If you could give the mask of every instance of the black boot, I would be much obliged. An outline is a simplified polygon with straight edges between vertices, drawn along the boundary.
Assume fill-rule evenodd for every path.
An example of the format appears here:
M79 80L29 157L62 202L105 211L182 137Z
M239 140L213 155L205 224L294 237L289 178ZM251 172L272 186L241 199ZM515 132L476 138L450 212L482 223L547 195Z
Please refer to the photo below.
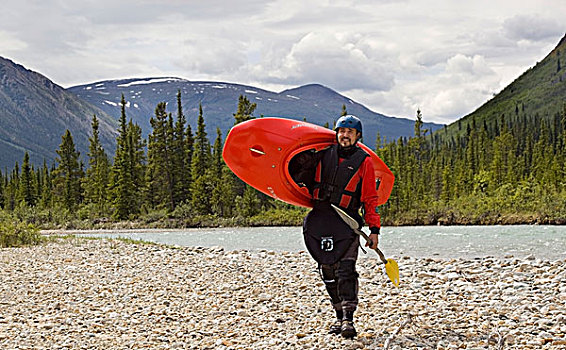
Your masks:
M341 334L342 328L341 329L342 325L343 314L342 310L336 310L336 319L330 327L328 333L331 334L337 334L335 335Z
M341 330L340 335L341 333L342 337L350 339L350 338L354 338L357 334L357 333L354 326L353 319L353 311L347 311L344 313L344 317L341 323Z

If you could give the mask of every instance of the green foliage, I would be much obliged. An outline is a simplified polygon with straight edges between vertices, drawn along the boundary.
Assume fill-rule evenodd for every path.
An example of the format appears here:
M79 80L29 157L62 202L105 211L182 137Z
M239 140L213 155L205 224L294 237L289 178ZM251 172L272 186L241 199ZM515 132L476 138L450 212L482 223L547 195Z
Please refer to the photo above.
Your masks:
M342 104L342 109L340 115L341 116L346 116L348 114L347 109L345 104Z
M191 177L192 181L196 181L199 177L204 175L209 164L211 157L211 150L210 143L207 137L206 128L203 114L202 105L199 105L199 113L197 121L197 129L196 134L194 140L194 146L192 155L191 172Z
M181 96L181 92L178 90L177 99L177 118L173 133L173 140L171 150L173 157L173 177L174 181L173 186L173 199L174 207L190 198L190 183L192 150L193 140L190 125L186 125L186 118L183 112Z
M97 117L93 115L92 124L92 135L89 139L89 167L86 172L86 176L84 180L85 203L91 206L91 211L99 215L103 215L108 212L108 194L107 190L110 179L110 163L107 155L103 147L100 142L99 135L99 125Z
M235 210L237 214L243 217L250 217L255 215L259 213L260 209L260 201L257 194L258 191L247 185L244 191L243 196L237 196L235 200Z
M300 226L302 223L308 211L304 208L290 207L285 207L283 208L272 208L261 212L249 218L248 221L248 226Z
M247 120L254 119L253 114L257 107L257 103L251 103L246 96L240 95L237 108L237 112L233 114L235 119L235 124L237 124Z
M556 114L551 124L540 118L525 118L521 124L503 122L490 125L486 123L479 125L474 123L460 139L416 137L383 146L378 152L391 167L396 176L396 184L389 201L384 207L382 212L387 224L482 224L546 222L562 223L566 221L566 199L564 195L566 187L565 149L564 145L566 109L562 115Z
M36 200L36 194L34 191L34 185L33 181L36 180L33 173L33 170L30 164L29 156L28 152L26 152L23 160L20 179L19 183L18 194L18 198L25 201L29 205L34 205Z
M62 142L59 149L56 151L58 156L56 160L58 164L53 173L53 193L57 201L63 205L66 209L73 210L82 202L82 193L81 180L84 175L82 164L79 159L80 154L76 149L72 136L68 129L62 137Z
M13 247L18 247L28 245L32 245L40 243L42 239L38 229L34 225L23 222L7 214L3 211L0 211L0 248Z
M173 211L175 204L174 196L175 186L175 170L177 166L175 162L176 158L174 152L175 139L172 119L171 114L167 115L165 102L159 103L155 111L155 117L149 119L154 131L149 135L148 148L148 167L146 175L146 179L148 187L148 199L153 206L163 206Z
M10 227L11 232L29 232L24 222L43 228L148 227L182 227L252 225L300 225L307 211L278 202L246 185L230 171L222 159L223 137L218 128L212 147L207 135L203 107L199 105L195 135L184 116L180 90L177 95L177 117L167 112L165 103L159 103L151 120L152 130L146 142L141 135L141 128L126 118L126 102L123 96L116 152L112 163L100 142L97 117L93 117L86 175L82 170L70 131L63 135L56 165L33 168L26 153L20 167L17 163L11 172L0 173L0 207L11 213L10 220L1 222L2 227ZM541 71L552 79L559 96L566 83L558 80L544 61L514 82L511 95L507 89L473 114L433 134L424 129L421 111L417 111L413 137L389 142L376 134L376 152L390 167L397 178L390 200L380 208L384 224L440 224L566 223L566 106L561 99L559 109L547 84L541 81ZM251 119L257 106L241 95L234 116L236 123ZM538 94L544 90L550 97L534 107ZM532 89L534 100L522 88ZM538 79L541 86L525 80ZM344 104L341 114L348 114ZM517 95L525 97L518 101Z
M558 47L533 68L529 70L476 111L428 137L421 130L422 117L418 110L414 137L387 144L380 144L377 153L390 167L396 176L395 186L389 202L383 206L382 213L386 224L446 224L549 223L566 223L566 197L566 105L564 101L566 94L566 84L557 72L555 66L559 51L566 43L563 39Z
M126 219L138 213L143 200L142 194L145 187L145 183L144 179L145 175L145 158L144 149L145 143L141 136L141 128L131 121L127 124L125 110L126 102L122 94L119 134L117 140L117 148L112 169L112 176L110 188L112 192L114 210L113 217L117 219Z

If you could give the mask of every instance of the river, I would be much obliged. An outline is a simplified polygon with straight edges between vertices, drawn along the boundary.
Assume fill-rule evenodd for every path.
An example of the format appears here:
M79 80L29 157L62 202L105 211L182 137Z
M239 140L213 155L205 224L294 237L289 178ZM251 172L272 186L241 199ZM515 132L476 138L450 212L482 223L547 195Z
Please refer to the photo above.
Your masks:
M399 258L405 256L421 258L425 257L438 258L480 258L489 256L498 258L509 257L521 258L532 257L553 260L566 258L566 226L524 225L512 225L508 226L424 226L402 227L383 227L380 239L380 247L387 257ZM248 228L211 228L172 230L134 230L88 231L75 234L80 236L119 237L182 246L221 247L227 250L257 250L296 251L305 250L300 227L250 227ZM368 252L368 256L375 257L375 252Z

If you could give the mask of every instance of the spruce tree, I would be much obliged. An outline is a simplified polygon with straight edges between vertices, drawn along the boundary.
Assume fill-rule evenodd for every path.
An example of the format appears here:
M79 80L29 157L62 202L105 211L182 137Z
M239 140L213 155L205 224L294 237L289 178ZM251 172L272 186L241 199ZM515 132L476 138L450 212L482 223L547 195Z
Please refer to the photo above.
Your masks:
M35 190L33 185L34 181L34 172L31 167L30 162L29 155L26 150L24 157L21 169L21 174L19 183L18 196L19 201L24 201L27 206L31 206L35 205L36 198L35 194Z
M4 187L4 208L12 212L15 209L17 200L17 192L19 187L20 173L20 169L19 164L20 163L16 162L14 168L11 173Z
M187 127L185 131L185 136L183 145L184 159L184 164L186 168L184 172L186 172L187 176L188 177L183 181L187 183L187 194L186 192L187 200L190 196L190 183L192 179L192 162L194 151L194 142L195 142L193 133L190 124L187 124Z
M234 183L233 174L225 164L222 157L222 149L223 147L221 130L217 127L217 136L213 146L212 163L212 170L213 189L211 201L213 212L221 216L225 216L231 213L231 208L234 202Z
M71 210L75 210L82 200L82 196L81 181L83 177L83 172L82 165L79 158L80 154L76 149L72 136L68 128L62 138L62 142L59 148L56 152L58 156L56 160L58 164L53 173L53 182L54 186L53 191L58 202L62 204L64 208Z
M221 177L222 169L224 162L222 156L223 145L222 138L222 134L220 128L216 128L217 136L213 145L212 162L212 167L215 177L219 178Z
M0 171L0 209L3 209L4 207L4 194L5 180L6 182L4 175L3 176L1 169Z
M85 185L85 201L93 205L98 215L105 213L108 205L108 200L107 189L109 184L110 170L110 164L109 159L100 141L99 134L99 122L94 114L91 124L92 130L92 136L89 137L89 150L88 154L89 160L89 167L86 172Z
M192 162L191 167L192 175L191 177L194 182L197 178L203 175L208 167L210 160L210 145L205 128L206 128L203 115L202 105L199 105L199 115L197 121L197 129L194 141L194 150L192 156Z
M239 195L236 199L236 207L239 214L243 217L250 217L255 215L259 213L260 207L260 200L257 195L257 190L256 190L250 186L246 186L244 193L241 197Z
M44 160L43 165L41 169L41 173L42 183L39 204L40 207L44 209L52 207L52 198L53 200L52 191L53 186L52 181L52 172L50 172L45 159Z
M210 162L211 158L209 141L207 137L202 109L202 105L199 105L199 115L197 121L197 130L194 141L194 149L192 157L191 172L191 204L194 210L200 214L207 214L211 212L210 194L213 190L212 173L210 169Z
M119 122L119 134L117 138L117 145L112 172L112 179L111 186L113 197L114 210L113 217L117 219L126 219L138 213L143 201L142 194L145 186L144 175L144 165L145 157L143 149L145 145L141 136L141 128L130 120L130 123L126 122L125 101L124 95L122 95L121 104L121 114Z
M143 193L146 188L145 175L147 166L146 165L146 157L145 153L146 143L142 136L142 131L141 127L130 119L127 127L128 145L129 157L128 155L130 176L133 182L133 197L132 201L134 205L133 213L136 214L140 212L140 208L144 205L144 198Z
M187 158L186 142L188 137L186 127L186 118L183 112L181 97L181 91L179 90L177 94L177 118L175 123L173 144L172 147L172 153L174 158L173 165L173 175L174 181L173 200L175 206L183 202L188 199L190 187L190 162Z
M152 204L159 206L164 206L172 211L175 205L173 198L174 180L174 174L173 131L171 116L166 113L166 102L162 102L157 105L155 112L155 116L149 120L154 131L149 135L148 146L148 179L149 197Z
M112 185L114 204L114 211L113 216L118 219L124 219L128 217L132 211L131 207L133 204L133 181L130 176L130 172L128 168L129 163L128 158L129 153L128 150L127 125L125 109L126 104L124 96L122 93L121 102L121 115L119 121L119 134L117 138L117 146L114 159L112 171Z
M254 119L253 114L257 107L257 103L251 103L246 96L240 95L237 108L237 113L233 114L235 119L235 124L237 124L247 120Z

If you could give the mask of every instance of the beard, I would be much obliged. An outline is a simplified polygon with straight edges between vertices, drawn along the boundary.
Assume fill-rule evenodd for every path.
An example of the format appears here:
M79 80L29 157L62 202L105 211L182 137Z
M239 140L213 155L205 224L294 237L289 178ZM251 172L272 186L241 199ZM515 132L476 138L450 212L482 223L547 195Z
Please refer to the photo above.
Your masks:
M347 146L342 146L342 145L337 138L338 144L338 154L340 158L347 158L353 154L356 150L357 146L356 147L357 140L352 142L353 141L349 138L341 138L341 140L345 139L349 139L351 143Z

